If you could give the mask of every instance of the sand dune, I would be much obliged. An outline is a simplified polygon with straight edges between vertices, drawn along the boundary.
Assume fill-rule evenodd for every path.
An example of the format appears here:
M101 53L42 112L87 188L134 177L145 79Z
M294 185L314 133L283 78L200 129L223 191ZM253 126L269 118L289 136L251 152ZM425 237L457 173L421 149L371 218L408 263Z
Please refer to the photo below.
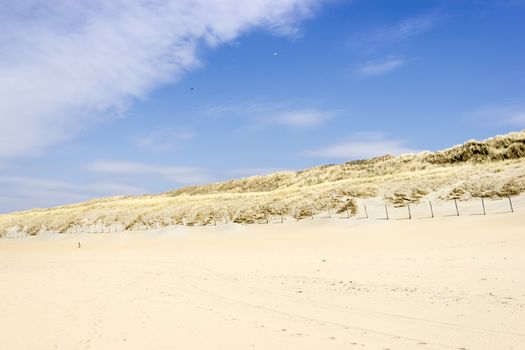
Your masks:
M481 142L473 141L439 152L402 155L398 157L387 156L335 165L327 165L296 172L283 172L265 176L258 176L202 186L189 187L163 194L100 199L73 205L0 215L0 236L12 235L15 231L21 236L52 232L64 233L95 232L154 229L171 225L212 225L230 222L250 224L286 218L290 220L306 218L323 213L329 209L335 212L349 212L353 215L362 215L364 200L399 207L431 201L468 200L474 198L504 198L525 192L525 130L489 139Z
M171 227L146 232L60 235L44 234L33 237L0 240L0 276L2 295L0 306L0 349L414 349L524 349L525 342L525 196L515 199L515 213L509 213L506 201L491 202L491 215L479 215L478 201L462 203L463 216L445 215L434 219L426 218L423 205L412 220L403 220L404 211L390 220L335 217L265 225L222 225L215 227ZM439 213L450 213L451 207L436 205Z

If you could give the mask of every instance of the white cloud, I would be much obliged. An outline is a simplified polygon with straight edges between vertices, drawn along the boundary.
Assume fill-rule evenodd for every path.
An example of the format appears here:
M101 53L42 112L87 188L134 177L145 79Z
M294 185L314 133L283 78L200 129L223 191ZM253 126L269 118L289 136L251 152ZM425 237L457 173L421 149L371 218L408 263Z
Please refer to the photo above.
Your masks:
M502 124L509 125L521 128L525 127L525 105L518 103L509 103L504 105L486 107L479 109L467 114L468 118L474 119L492 124Z
M518 7L525 6L525 0L499 0L498 3L498 5L500 5L508 7Z
M191 185L204 183L212 181L213 179L205 169L193 167L181 166L161 166L134 162L112 161L98 161L89 165L88 169L94 172L100 173L111 174L142 175L151 175L158 176L165 180L178 184Z
M334 117L335 113L331 111L307 110L297 110L293 111L288 111L281 114L278 114L273 117L273 122L276 124L280 124L291 127L296 128L305 128L314 127Z
M402 59L396 58L387 58L387 59L376 61L369 61L362 65L354 71L354 75L360 77L369 77L382 75L388 73L397 69L404 65L406 61Z
M275 106L268 104L263 103L259 101L250 101L246 102L242 102L224 103L216 105L208 106L201 109L200 113L206 117L220 119L218 118L231 117L231 116L238 117L250 117L254 115L258 115L263 112L270 111L281 108L281 106Z
M157 130L139 138L136 144L140 147L151 151L158 152L172 151L182 144L195 138L195 133L190 130L179 130L165 129L163 130Z
M406 18L390 26L385 26L370 32L364 33L359 33L350 39L349 44L353 48L359 49L376 50L391 45L398 44L402 42L416 37L420 35L434 27L442 16L437 12L431 12L419 16Z
M22 176L0 176L0 193L2 193L2 198L0 201L0 212L9 212L15 210L23 210L36 207L45 207L81 202L89 199L120 195L143 194L147 192L145 189L129 185L110 183L90 183L84 184Z
M254 28L263 28L279 35L297 35L296 22L312 14L322 0L254 0L246 1L224 0L143 0L87 1L35 0L12 2L1 0L0 49L0 157L38 153L50 145L75 135L79 130L124 110L134 99L143 97L160 84L176 81L182 74L200 65L196 49L201 45L212 47L232 40Z
M294 108L282 103L266 103L258 101L252 101L239 103L224 104L208 107L203 110L202 114L212 118L230 118L234 117L249 121L251 127L257 129L274 125L282 125L292 129L302 129L311 128L322 124L338 115L342 111L334 110L324 110L312 108Z
M438 18L437 13L433 12L431 13L422 15L417 17L407 18L388 28L378 31L378 37L388 40L394 40L396 41L405 40L421 34L430 29L436 24Z
M228 173L236 177L240 177L259 176L267 175L279 172L289 171L288 169L276 168L269 167L265 168L261 168L244 168L234 169Z
M506 116L508 117L507 121L508 123L522 127L525 127L525 109L521 109L523 110L517 110Z
M388 154L393 155L398 155L408 153L414 153L418 151L405 146L406 142L402 140L388 138L384 133L359 133L345 141L318 149L313 151L307 152L306 155L318 157L346 159L365 159Z

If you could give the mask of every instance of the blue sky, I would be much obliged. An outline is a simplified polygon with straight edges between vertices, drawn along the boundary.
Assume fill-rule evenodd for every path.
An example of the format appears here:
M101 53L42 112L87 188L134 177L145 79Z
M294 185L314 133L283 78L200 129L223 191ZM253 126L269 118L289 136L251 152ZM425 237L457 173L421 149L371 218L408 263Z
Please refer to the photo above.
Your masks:
M442 149L472 138L480 139L525 128L525 2L517 0L469 1L391 1L255 0L244 3L228 0L188 1L133 0L97 1L26 0L15 3L0 0L0 212L71 203L104 196L162 192L185 186L283 170L293 170L379 155Z

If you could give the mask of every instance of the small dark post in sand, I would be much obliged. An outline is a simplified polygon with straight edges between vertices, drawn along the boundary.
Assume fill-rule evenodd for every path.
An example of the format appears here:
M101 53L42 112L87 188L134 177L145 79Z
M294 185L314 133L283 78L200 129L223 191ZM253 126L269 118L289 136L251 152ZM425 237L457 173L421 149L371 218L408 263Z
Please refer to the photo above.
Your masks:
M366 205L365 203L364 208L365 213L367 220L369 218Z
M432 205L431 201L429 201L430 209L431 213L431 217L434 218L433 206Z
M269 224L268 212L265 208L264 212L266 221L266 224Z
M412 219L412 217L410 207L410 203L407 203L408 213L408 218L411 219Z
M331 218L331 210L329 206L328 207L328 218Z
M386 219L389 220L389 217L387 205L385 204Z
M457 216L459 216L459 212L458 208L457 201L458 200L454 199L455 207Z
M347 218L350 219L350 215L348 207L346 208Z
M483 215L486 215L486 213L484 199L482 196L481 198L482 207L483 211Z
M514 212L513 207L512 201L510 196L508 196L508 198L510 206L511 212Z
M283 209L281 207L281 210L279 212L281 220L281 223L284 223L283 213Z
M78 243L78 248L81 248L81 243L80 242L76 242Z

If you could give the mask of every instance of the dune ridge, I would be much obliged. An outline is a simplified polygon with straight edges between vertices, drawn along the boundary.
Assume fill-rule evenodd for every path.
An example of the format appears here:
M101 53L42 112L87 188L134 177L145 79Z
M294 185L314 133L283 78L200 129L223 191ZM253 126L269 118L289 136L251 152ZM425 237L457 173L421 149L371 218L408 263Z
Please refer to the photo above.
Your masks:
M192 186L156 195L116 197L93 200L82 203L46 209L37 209L9 214L0 215L0 237L15 233L22 236L50 232L88 232L101 230L103 232L157 228L173 225L214 225L218 223L260 223L292 217L297 220L329 210L335 212L346 212L350 215L357 215L361 209L358 202L365 199L372 199L398 207L428 199L447 200L467 200L474 197L489 198L498 198L518 195L525 192L525 130L480 141L473 140L438 152L423 152L395 157L387 155L366 160L360 160L334 165L324 165L301 171L280 172L264 176L257 176L200 186Z

